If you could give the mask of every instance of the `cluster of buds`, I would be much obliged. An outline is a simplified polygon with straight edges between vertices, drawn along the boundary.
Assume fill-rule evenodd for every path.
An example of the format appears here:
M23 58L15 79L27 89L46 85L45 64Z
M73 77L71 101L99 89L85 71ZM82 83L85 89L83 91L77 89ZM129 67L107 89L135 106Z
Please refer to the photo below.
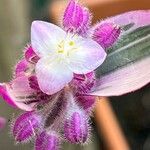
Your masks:
M14 137L17 142L25 143L32 140L35 141L35 150L47 150L49 149L56 150L59 148L62 141L65 140L74 144L82 144L87 143L90 137L90 115L95 102L95 97L88 95L95 83L95 78L94 71L84 75L78 74L74 74L74 77L72 81L60 91L52 95L48 95L41 91L35 74L35 69L36 61L33 61L31 57L39 58L35 55L30 55L30 57L24 59L18 63L15 69L15 77L11 83L7 84L1 85L1 89L5 91L2 97L6 99L6 95L10 97L10 98L15 97L16 101L16 104L18 107L26 109L27 111L19 116L16 120L13 120L11 127L11 131ZM29 51L33 51L31 45L26 47L25 54L29 54ZM28 110L32 107L32 111ZM8 92L12 94L8 95ZM15 91L18 89L20 91ZM26 107L23 106L26 105Z
M0 84L0 95L12 106L25 110L25 113L21 114L17 119L13 121L11 128L12 134L17 142L35 141L35 150L58 150L62 141L67 141L74 144L83 144L87 143L90 137L90 117L95 101L95 97L90 95L90 91L94 88L95 82L95 75L94 70L102 64L106 57L106 49L116 42L120 33L120 28L111 23L100 23L91 29L91 15L88 9L82 6L76 0L70 0L70 1L65 11L63 19L63 24L64 30L52 24L40 21L33 22L31 29L31 44L25 48L23 59L19 61L15 68L14 79L9 83L4 83Z

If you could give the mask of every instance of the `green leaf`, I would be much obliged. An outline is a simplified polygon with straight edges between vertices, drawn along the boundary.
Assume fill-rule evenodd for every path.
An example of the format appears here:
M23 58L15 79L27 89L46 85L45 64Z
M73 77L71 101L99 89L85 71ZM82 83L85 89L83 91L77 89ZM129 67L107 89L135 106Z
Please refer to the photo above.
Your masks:
M107 50L108 54L108 55L105 61L96 71L97 76L99 79L99 77L110 73L121 68L126 66L127 65L135 63L135 62L150 56L150 25L142 27L140 27L129 32L127 31L133 26L133 22L132 24L128 24L121 28L125 29L124 30L123 33L117 43L112 47Z
M96 71L97 79L95 87L92 90L90 94L92 95L101 96L117 96L125 94L136 90L144 86L149 83L150 83L150 67L149 69L150 61L150 10L140 10L136 11L133 11L118 15L107 19L102 22L112 22L121 27L122 29L122 33L120 37L120 38L115 45L107 50L108 54L108 55L105 61Z

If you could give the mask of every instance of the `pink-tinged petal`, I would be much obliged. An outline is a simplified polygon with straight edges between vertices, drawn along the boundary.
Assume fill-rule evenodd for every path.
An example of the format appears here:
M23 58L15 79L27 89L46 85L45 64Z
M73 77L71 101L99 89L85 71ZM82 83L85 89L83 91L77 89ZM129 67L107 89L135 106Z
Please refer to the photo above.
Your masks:
M136 28L148 25L150 24L150 10L139 10L137 11L133 11L125 13L112 17L109 18L103 21L102 22L102 23L106 22L110 22L120 26L128 25L132 25L131 26L130 30L136 29Z
M85 74L90 72L94 70L103 63L106 57L106 53L102 47L96 42L90 39L80 38L82 37L78 38L77 38L75 42L77 45L77 50L72 51L72 53L70 53L70 59L69 66L72 71L77 74Z
M31 30L31 44L35 53L40 57L44 55L44 56L49 54L49 55L56 50L58 44L65 38L66 34L62 29L55 25L47 22L39 21L35 21L32 23Z
M17 64L15 68L15 77L16 77L22 74L23 72L23 74L27 71L29 63L28 65L28 63L25 59L21 59L23 60L20 60Z
M40 59L39 58L33 50L33 49L31 45L28 45L25 49L25 57L27 61L33 63L38 63L36 62Z
M125 94L136 90L139 89L144 86L150 82L150 70L148 67L150 63L150 57L149 57L137 62L136 62L133 64L129 64L129 66L121 69L117 71L111 73L99 79L97 83L97 86L94 88L92 93L90 93L91 95L102 96L115 96Z
M64 13L63 21L63 25L66 31L68 32L72 32L77 33L82 35L86 33L88 29L91 22L91 16L87 8L86 8L82 6L75 0L70 0L70 1Z
M92 38L104 48L106 48L104 49L108 48L114 44L118 39L121 32L121 27L118 26L112 23L102 23L104 24L99 23L94 27L92 35Z
M6 123L6 119L5 119L1 117L0 118L0 129L4 128Z
M36 93L36 91L30 88L28 78L24 76L19 76L10 83L7 84L7 83L0 84L0 95L9 105L13 107L17 107L24 110L29 111L31 111L34 107L35 103L36 105L36 100L35 98L37 97L34 97Z
M56 60L50 60L49 57L47 58L43 58L39 60L36 66L36 74L40 89L45 93L49 95L51 95L59 91L72 80L73 76L73 73L62 63Z

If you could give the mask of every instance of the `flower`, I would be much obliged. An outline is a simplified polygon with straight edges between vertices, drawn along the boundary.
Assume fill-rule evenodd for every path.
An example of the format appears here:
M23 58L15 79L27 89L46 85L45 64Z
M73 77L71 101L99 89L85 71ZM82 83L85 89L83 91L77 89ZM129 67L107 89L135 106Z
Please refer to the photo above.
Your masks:
M31 45L25 47L24 58L16 64L14 78L10 83L4 83L0 84L0 95L11 105L30 112L26 112L17 118L12 125L12 132L17 142L22 142L31 140L31 137L36 139L35 149L39 149L41 143L43 148L48 149L44 146L56 147L57 148L59 144L58 139L56 135L60 135L68 141L72 143L86 143L88 140L90 135L89 120L89 116L95 102L94 96L90 96L89 93L95 84L95 76L93 71L100 65L102 64L106 57L106 53L99 43L95 42L93 37L87 35L90 25L91 19L91 15L89 11L74 0L71 0L64 14L63 23L64 30L50 23L39 21L33 21L31 29ZM22 133L19 128L26 127ZM46 136L48 141L42 142L45 138Z
M17 142L27 142L31 139L35 144L35 149L38 150L59 149L62 141L67 141L74 144L86 144L90 138L90 118L95 102L95 95L104 96L116 95L132 91L148 83L139 78L134 78L135 75L130 70L131 84L136 80L135 84L128 85L124 82L128 81L128 76L125 81L122 77L129 70L123 70L121 73L117 71L117 78L112 74L102 78L102 80L97 79L95 73L95 69L103 63L106 57L107 48L111 47L118 39L121 33L122 28L119 23L120 19L116 18L117 25L113 19L101 22L92 27L91 24L91 14L88 9L82 6L75 0L70 0L70 1L64 13L62 25L63 25L63 29L53 24L41 21L33 21L31 28L31 44L26 47L24 53L22 60L19 61L15 67L13 80L8 83L0 83L0 96L10 105L21 109L26 112L22 114L12 123L12 134ZM134 20L137 27L147 25L148 22L143 23L144 17L139 21L135 16L137 12L123 14L127 21ZM121 19L121 23L125 24L124 20ZM138 13L147 13L139 11ZM146 77L149 77L147 72ZM145 62L148 64L149 60Z
M59 91L65 87L73 78L73 73L80 74L85 74L90 72L94 70L99 66L102 64L106 57L106 54L104 50L98 43L93 40L89 38L85 38L77 34L63 31L62 29L53 24L40 21L35 21L32 23L31 32L31 43L33 48L35 52L40 58L35 67L36 74L40 88L43 92L49 95L51 95Z

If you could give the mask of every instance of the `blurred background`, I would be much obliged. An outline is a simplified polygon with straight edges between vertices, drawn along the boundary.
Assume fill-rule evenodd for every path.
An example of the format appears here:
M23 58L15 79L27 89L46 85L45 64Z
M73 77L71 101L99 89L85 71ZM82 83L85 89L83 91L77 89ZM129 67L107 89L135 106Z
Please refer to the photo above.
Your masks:
M63 10L67 2L63 0L12 0L14 1L6 0L0 0L0 82L9 81L12 77L13 67L22 55L22 51L24 47L30 40L30 25L33 20L43 20L53 22L59 25ZM117 97L111 97L107 100L109 104L109 108L113 110L111 113L115 114L115 119L116 117L119 124L121 132L124 142L128 145L128 149L135 150L150 150L150 86L148 85L133 93L127 94L123 96ZM81 2L89 7L94 15L93 23L103 18L131 10L142 9L150 9L150 0L85 0L81 0ZM16 145L9 131L12 118L19 113L19 110L15 110L11 108L2 100L0 100L0 116L7 118L7 125L4 130L0 131L0 150L29 150L33 149L33 143L30 144ZM67 150L127 150L123 148L119 149L108 148L110 143L105 136L103 131L104 127L99 124L99 120L97 120L102 118L96 117L92 117L92 121L93 131L91 141L89 145L83 146L72 146L66 142L62 149ZM104 115L108 118L108 113L104 110ZM105 127L108 132L112 129ZM101 110L100 107L96 107L96 109ZM100 111L96 111L97 113L101 113ZM113 130L114 134L117 131ZM112 144L114 139L112 138Z

